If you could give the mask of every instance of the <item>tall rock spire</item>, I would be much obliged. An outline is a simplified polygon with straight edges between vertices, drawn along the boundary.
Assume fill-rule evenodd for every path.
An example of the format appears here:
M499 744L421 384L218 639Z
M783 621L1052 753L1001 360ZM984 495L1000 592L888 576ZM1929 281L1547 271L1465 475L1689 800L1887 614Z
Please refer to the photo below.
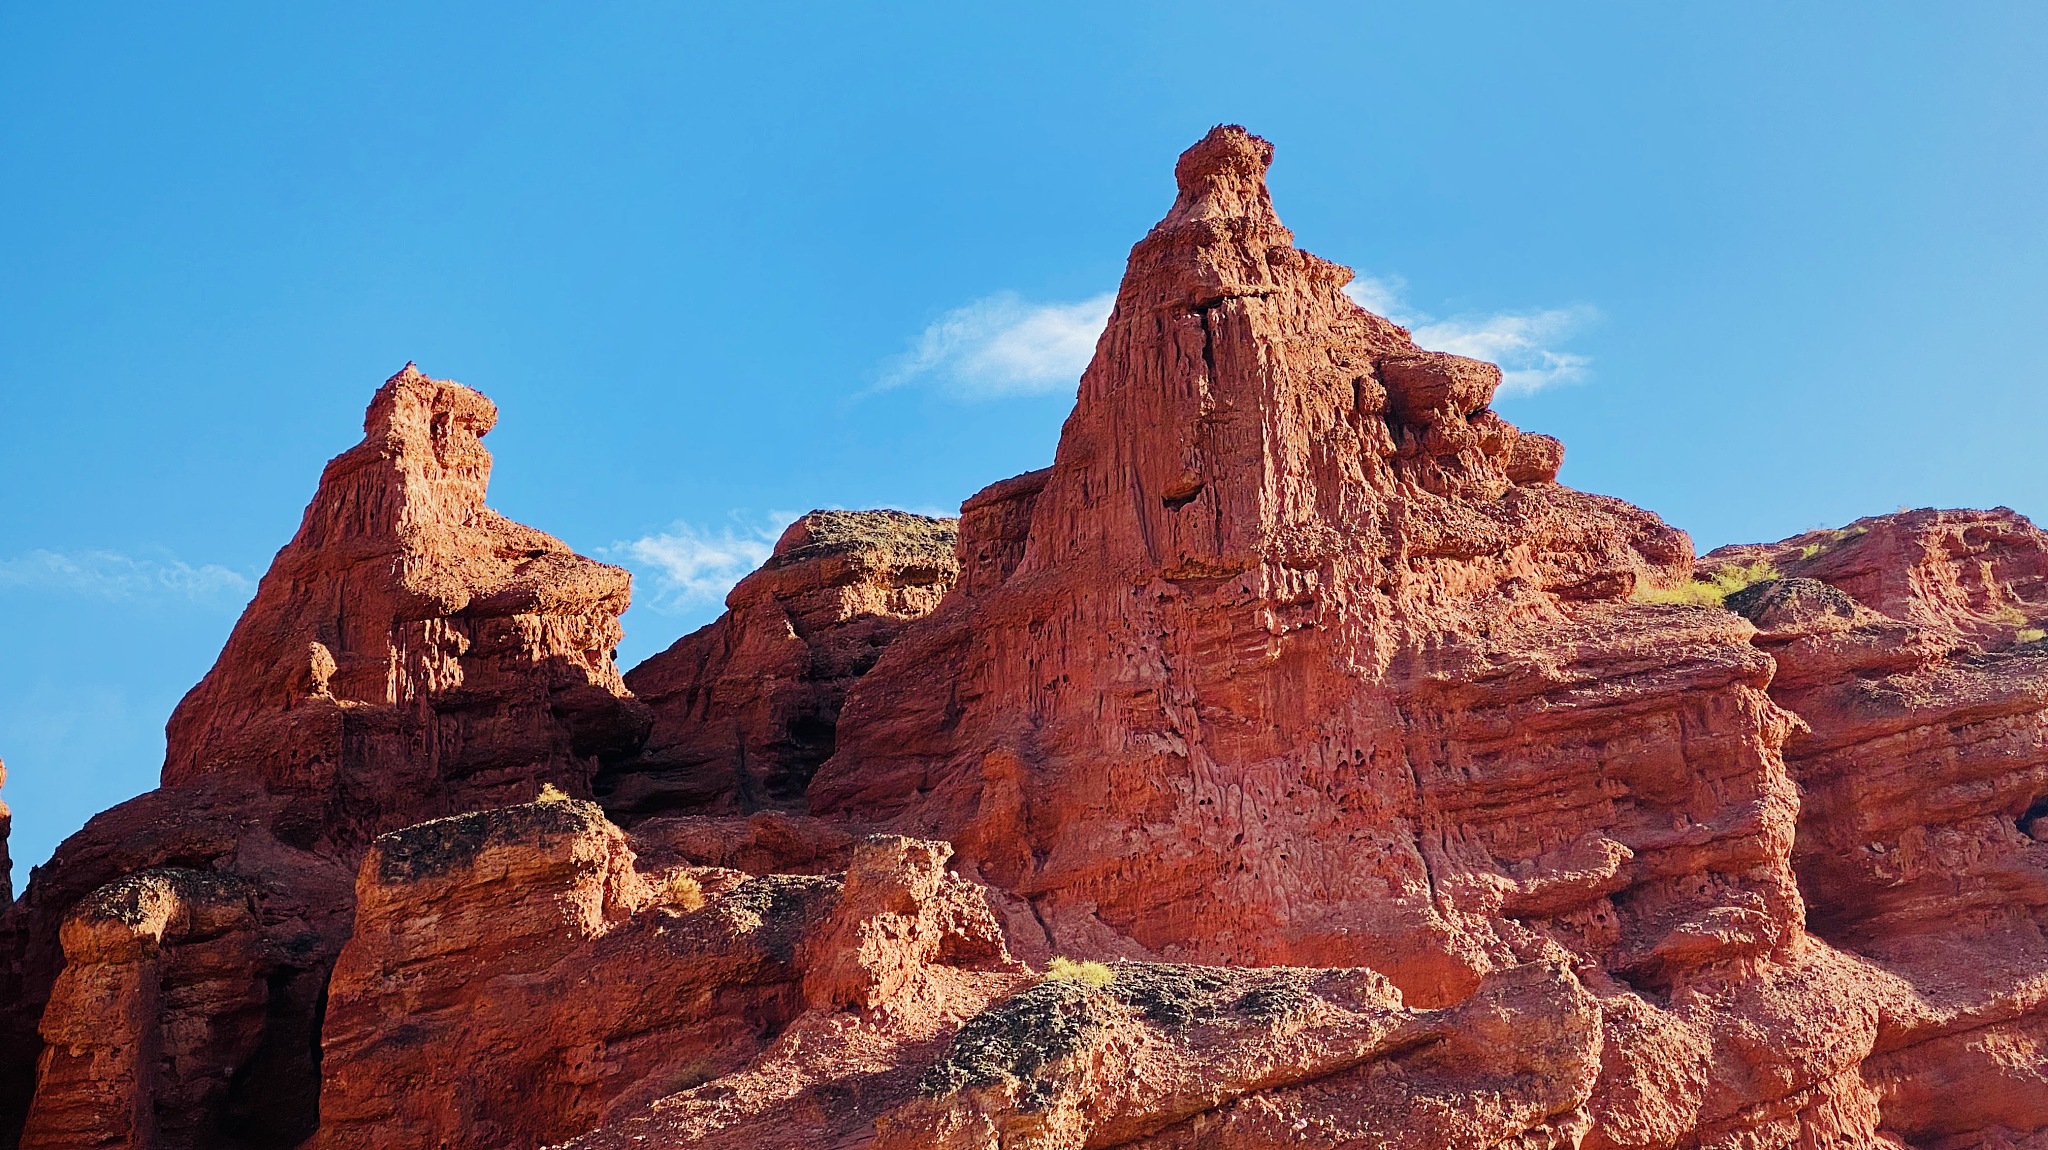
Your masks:
M956 841L964 865L1019 897L1009 910L1020 948L1203 961L1368 965L1388 973L1415 1002L1454 1002L1509 953L1476 893L1579 866L1610 867L1637 851L1583 811L1540 829L1464 821L1465 793L1514 777L1532 793L1603 795L1613 786L1579 735L1544 735L1525 718L1600 683L1657 714L1639 721L1712 729L1747 755L1739 782L1713 796L1645 791L1630 818L1716 820L1759 803L1787 826L1780 721L1761 693L1760 665L1734 626L1655 618L1626 603L1638 582L1684 577L1691 542L1643 510L1557 485L1557 441L1519 431L1492 410L1495 366L1426 349L1343 294L1350 271L1299 249L1274 212L1264 179L1273 149L1241 128L1219 127L1180 157L1173 208L1133 249L1116 303L1044 481L1007 484L969 502L962 524L962 585L928 621L908 631L849 695L838 750L812 783L813 806ZM1794 933L1794 893L1782 841L1764 834L1743 884ZM1676 626L1662 642L1670 660L1614 671L1614 619L1648 631ZM1606 897L1591 887L1555 901L1580 911ZM1586 859L1547 856L1559 843L1583 843ZM1696 693L1671 695L1667 681L1691 677ZM1647 948L1669 924L1642 923Z

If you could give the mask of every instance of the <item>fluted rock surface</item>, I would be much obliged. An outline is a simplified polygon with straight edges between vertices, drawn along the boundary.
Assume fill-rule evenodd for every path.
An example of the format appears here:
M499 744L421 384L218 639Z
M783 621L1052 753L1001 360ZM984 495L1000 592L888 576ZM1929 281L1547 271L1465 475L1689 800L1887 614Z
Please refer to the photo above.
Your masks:
M1881 1016L1884 1038L1861 1072L1884 1100L1885 1125L1914 1146L2036 1145L2048 1116L2048 763L2048 535L2008 509L1988 512L1923 510L1864 519L1839 530L1807 533L1773 545L1726 548L1702 558L1703 574L1728 564L1767 564L1780 576L1730 596L1729 605L1757 624L1756 644L1778 663L1771 695L1805 720L1786 748L1803 799L1794 854L1812 931L1898 982L1897 1008Z

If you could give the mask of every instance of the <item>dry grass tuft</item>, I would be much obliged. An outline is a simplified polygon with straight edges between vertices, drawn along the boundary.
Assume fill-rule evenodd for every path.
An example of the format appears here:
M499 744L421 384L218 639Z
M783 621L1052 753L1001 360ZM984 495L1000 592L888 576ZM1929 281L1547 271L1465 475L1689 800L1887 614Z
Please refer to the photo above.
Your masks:
M1766 560L1747 565L1728 565L1704 580L1694 580L1671 587L1639 587L1634 596L1635 601L1654 604L1721 606L1728 596L1747 587L1783 577L1777 568Z
M1046 975L1048 981L1070 982L1098 988L1107 986L1115 980L1115 972L1106 964L1097 961L1083 960L1079 961L1061 956L1053 958L1048 965Z

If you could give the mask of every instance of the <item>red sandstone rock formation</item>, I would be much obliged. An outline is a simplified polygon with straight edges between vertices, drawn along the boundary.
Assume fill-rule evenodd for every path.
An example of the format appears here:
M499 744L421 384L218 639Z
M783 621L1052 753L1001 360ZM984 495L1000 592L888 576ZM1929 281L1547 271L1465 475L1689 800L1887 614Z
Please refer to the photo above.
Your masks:
M81 1147L217 1145L223 1143L222 1117L232 1077L255 1051L262 1038L267 999L262 940L250 888L232 879L181 868L144 870L101 888L69 915L61 931L65 963L40 1021L45 1045L22 1146L25 1150L76 1150Z
M1743 619L1716 609L1633 605L1637 585L1683 579L1691 558L1686 539L1633 508L1555 486L1556 443L1520 433L1490 412L1491 367L1423 351L1339 294L1348 273L1294 249L1266 199L1264 143L1224 128L1182 157L1176 207L1138 247L1051 471L990 490L963 520L961 589L856 684L842 713L840 749L812 783L813 807L957 843L966 872L992 883L1021 952L1375 967L1422 1007L1466 1002L1495 973L1564 960L1599 1000L1604 1052L1584 1146L1877 1144L1890 1080L1865 1079L1864 1062L1893 1048L1895 1026L1962 1026L1954 1012L1928 1014L1901 981L1808 935L1791 859L1800 799L1782 752L1800 721L1766 694L1774 670ZM1972 611L2031 586L1996 568L1951 566ZM1317 1129L1341 1121L1334 1111L1292 1113ZM1986 802L2024 809L2017 786ZM2042 759L2015 747L2014 767Z
M1340 294L1348 272L1296 249L1266 197L1264 141L1223 127L1182 156L1175 207L1139 245L1052 465L967 500L958 525L885 513L812 513L730 597L728 614L627 677L652 705L653 737L610 666L621 577L483 509L482 397L407 372L380 392L365 445L340 458L214 670L174 717L166 788L109 812L64 847L0 924L0 1011L13 1051L42 1050L27 1146L293 1147L311 1132L313 1046L320 1045L317 1147L647 1147L1414 1148L2041 1150L2048 1135L2048 536L2011 512L1913 512L1704 557L1649 513L1555 484L1562 447L1494 415L1492 366L1426 351ZM1740 565L1754 584L1717 605L1656 605L1637 592ZM582 796L592 783L627 826L575 798L492 808L546 779ZM1010 955L1101 960L1043 978Z
M61 847L0 924L0 1144L26 1123L26 1146L88 1145L87 1128L121 1145L291 1147L311 1132L316 1113L319 1018L329 969L351 929L354 863L373 835L436 816L530 797L544 780L584 795L602 756L631 753L646 725L611 659L628 595L627 573L577 556L552 537L508 521L483 505L491 458L478 441L496 418L489 400L462 385L429 379L410 366L379 389L366 414L364 442L329 463L297 535L279 554L213 668L172 715L162 788L105 812ZM206 900L239 899L252 919L230 929Z
M1176 206L1138 247L1051 470L1030 500L1028 534L1008 576L975 582L892 648L848 698L840 750L812 785L813 804L954 839L977 874L1023 897L1009 919L1029 948L1209 961L1371 964L1426 1006L1454 1002L1528 946L1558 945L1665 993L1705 965L1752 961L1796 941L1797 899L1786 858L1795 803L1776 748L1790 722L1762 693L1770 671L1738 620L1629 606L1637 582L1678 578L1692 560L1686 538L1636 508L1555 485L1556 446L1507 425L1488 406L1499 373L1489 365L1425 351L1340 293L1349 273L1294 248L1265 195L1266 144L1228 128L1182 156ZM1733 903L1755 920L1742 930L1712 927ZM1499 926L1501 916L1545 921L1528 936ZM969 520L961 549L1004 551L976 539ZM988 495L1016 508L1024 493Z
M654 728L640 756L599 778L599 794L614 816L632 820L654 813L733 814L768 809L800 809L811 774L833 752L838 714L846 692L908 623L929 613L956 580L956 522L892 511L813 511L787 528L767 563L731 590L725 615L633 669L627 684L655 713Z
M2048 1116L2048 950L2042 927L2048 894L2048 667L2048 535L2008 510L1990 512L1920 511L1861 520L1840 531L1812 532L1768 546L1723 549L1703 558L1701 567L1768 562L1785 576L1731 595L1729 605L1757 624L1756 642L1779 666L1771 694L1805 720L1786 748L1803 799L1794 854L1811 930L1884 973L1898 1006L1881 1017L1884 1039L1861 1073L1884 1100L1884 1125L1914 1146L2037 1145Z
M271 792L305 797L294 811L301 835L351 836L456 811L530 797L543 780L586 795L600 755L630 753L643 733L613 659L630 590L627 572L579 556L553 537L506 519L483 504L492 459L479 441L497 419L495 405L469 387L427 378L410 365L380 389L365 418L365 441L329 463L297 535L277 556L214 667L170 717L164 783L170 787L219 773L256 777Z

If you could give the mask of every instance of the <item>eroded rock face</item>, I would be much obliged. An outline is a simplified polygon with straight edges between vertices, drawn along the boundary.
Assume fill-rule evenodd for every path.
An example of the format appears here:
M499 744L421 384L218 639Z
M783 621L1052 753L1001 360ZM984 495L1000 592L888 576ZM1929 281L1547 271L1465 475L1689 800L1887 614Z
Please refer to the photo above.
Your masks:
M883 837L856 846L846 876L750 876L689 866L640 872L629 838L590 803L557 800L427 822L377 840L359 878L357 928L336 969L328 1001L319 1148L526 1148L569 1138L702 1082L742 1071L807 1009L824 1018L848 1009L919 1017L950 982L979 989L977 1003L1018 981L979 889L945 873L946 845Z
M1530 966L1492 977L1466 1004L1441 1012L1406 1010L1399 992L1371 970L1240 969L1125 963L1099 989L1068 980L1043 982L966 1023L920 1085L920 1095L880 1120L877 1148L1075 1146L1189 1147L1232 1146L1490 1146L1511 1138L1568 1145L1584 1132L1584 1104L1599 1070L1597 1005L1563 968Z
M141 871L100 889L67 917L61 932L65 963L40 1022L44 1046L36 1092L20 1145L26 1150L71 1150L95 1146L180 1147L219 1145L231 1077L252 1056L261 1040L267 999L260 932L250 890L234 879L175 867Z
M1991 512L1918 511L1861 520L1839 531L1811 532L1773 545L1722 549L1702 559L1702 568L1767 562L1784 576L1730 596L1729 605L1757 623L1756 643L1779 664L1771 694L1805 720L1786 750L1803 795L1795 857L1811 930L1899 982L1881 1050L1864 1065L1863 1075L1884 1098L1884 1125L1914 1146L2024 1145L2048 1123L2048 942L2048 844L2048 711L2048 533L2003 509Z
M633 669L627 683L655 714L654 728L638 758L603 773L598 788L608 811L629 822L658 813L729 814L800 808L813 771L834 751L839 711L847 691L908 623L931 612L958 577L957 522L893 511L812 511L785 530L766 565L740 582L728 596L725 615Z
M1741 1035L1716 1015L1760 978L1813 964L1790 859L1798 799L1779 750L1796 721L1765 694L1772 668L1735 615L1633 605L1635 587L1685 578L1693 560L1688 540L1643 511L1555 484L1559 448L1493 413L1494 367L1427 351L1341 294L1349 272L1296 249L1273 213L1263 180L1270 147L1238 129L1220 129L1181 158L1175 208L1138 246L1050 472L977 497L988 514L963 520L962 555L988 557L932 617L904 635L848 696L838 750L811 785L813 807L956 843L966 872L1013 896L1000 904L1020 954L1375 968L1422 1009L1467 1002L1492 974L1542 960L1568 963L1601 999L1610 1047L1634 1024L1668 1047L1653 1064L1608 1059L1588 1111L1611 1145L1630 1144L1619 1111L1657 1107L1675 1140L1853 1069L1859 1053L1785 1056L1728 1050ZM1702 1081L1736 1057L1766 1064L1718 1093L1655 1080L1677 1064ZM1806 1010L1792 988L1770 1012Z
M431 817L530 797L544 781L583 796L602 758L632 752L646 724L611 658L628 598L628 574L576 555L553 537L506 520L483 504L491 458L478 441L496 417L490 401L460 384L429 379L410 366L379 389L366 414L364 442L329 463L297 535L279 554L213 668L171 717L162 788L102 813L62 846L0 922L0 1144L25 1124L31 1145L89 1145L84 1129L121 1145L293 1147L312 1132L317 1113L319 1022L329 970L352 926L355 865L372 836ZM92 941L126 927L93 926L92 907L132 903L146 894L163 907L164 925L133 944ZM215 936L207 899L193 893L216 881L236 889L249 921ZM79 1115L129 1115L119 1136Z
M365 834L452 812L529 797L544 780L585 796L600 756L632 752L645 729L613 660L631 587L628 572L578 556L554 537L506 519L483 503L492 460L479 441L497 419L493 403L461 384L430 379L409 365L378 392L365 417L365 441L329 463L296 537L280 551L214 667L180 704L168 724L167 787L220 773L256 776L269 792L301 797L286 836L358 846Z

